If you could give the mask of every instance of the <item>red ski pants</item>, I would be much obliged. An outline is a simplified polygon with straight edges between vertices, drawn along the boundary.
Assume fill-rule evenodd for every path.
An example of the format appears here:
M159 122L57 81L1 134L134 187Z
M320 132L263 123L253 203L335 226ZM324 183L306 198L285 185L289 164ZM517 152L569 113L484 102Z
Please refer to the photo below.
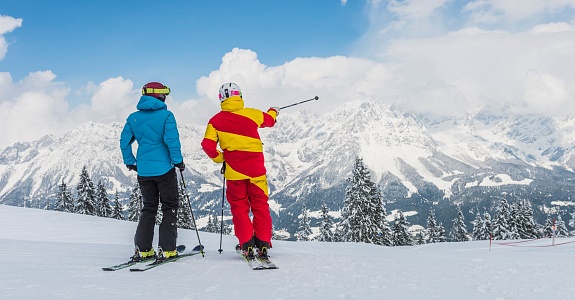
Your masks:
M257 179L233 180L228 180L226 194L227 199L230 204L234 227L235 234L239 241L240 245L249 241L254 235L262 241L270 243L272 235L272 220L269 208L267 180L264 176ZM254 219L252 221L249 215L251 210Z

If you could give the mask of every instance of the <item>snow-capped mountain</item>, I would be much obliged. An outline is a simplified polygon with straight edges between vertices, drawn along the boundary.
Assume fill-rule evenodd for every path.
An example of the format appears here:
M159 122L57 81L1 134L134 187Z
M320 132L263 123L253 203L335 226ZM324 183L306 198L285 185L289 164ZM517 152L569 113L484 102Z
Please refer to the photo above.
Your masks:
M395 209L418 212L410 221L424 226L429 208L436 207L437 218L448 226L455 212L452 204L462 204L469 217L477 211L490 210L492 201L501 197L530 199L539 209L538 215L558 201L569 204L575 188L575 155L575 118L556 118L518 115L480 110L459 118L436 117L405 112L393 107L368 101L349 103L326 115L314 115L303 112L282 112L275 127L260 130L264 145L271 196L271 207L275 214L274 227L294 231L303 201L313 212L324 202L334 211L341 207L347 180L356 157L361 156L382 190L388 211ZM119 135L123 124L105 124L87 123L61 137L48 136L33 142L15 144L0 151L0 203L22 206L34 201L54 199L58 184L63 181L73 188L77 182L82 169L85 165L95 181L102 180L111 191L126 192L136 184L135 174L128 172L122 162L119 146ZM221 204L221 177L218 166L210 161L200 148L205 126L179 124L183 152L187 167L185 173L193 200L201 215L216 211Z

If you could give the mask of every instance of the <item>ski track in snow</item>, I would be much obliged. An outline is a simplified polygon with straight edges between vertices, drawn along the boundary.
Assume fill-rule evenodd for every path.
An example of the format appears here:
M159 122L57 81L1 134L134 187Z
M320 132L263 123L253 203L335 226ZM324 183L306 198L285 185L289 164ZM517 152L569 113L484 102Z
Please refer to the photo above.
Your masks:
M101 268L123 262L132 255L132 241L136 223L72 214L0 205L0 243L5 251L0 258L0 299L248 299L507 299L572 299L575 294L575 264L573 259L575 242L552 247L533 247L551 245L551 239L522 243L520 247L502 246L495 241L490 251L488 241L431 244L408 247L384 247L366 244L274 241L271 258L281 269L254 271L232 250L237 242L234 236L223 236L223 253L218 253L220 235L200 232L201 241L206 248L205 257L197 255L141 273L131 273L127 269L105 273ZM197 244L196 231L180 230L178 242L191 248ZM557 239L561 243L575 240L571 239Z

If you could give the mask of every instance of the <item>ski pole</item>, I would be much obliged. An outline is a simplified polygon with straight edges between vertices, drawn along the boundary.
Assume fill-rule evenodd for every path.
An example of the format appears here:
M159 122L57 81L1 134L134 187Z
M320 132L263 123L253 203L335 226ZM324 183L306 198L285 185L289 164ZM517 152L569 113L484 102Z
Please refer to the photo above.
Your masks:
M189 205L193 223L193 225L195 229L197 235L198 241L200 248L200 252L202 255L203 258L204 256L204 252L203 250L204 248L201 243L199 234L198 229L196 224L195 219L193 212L193 210L191 206L191 202L189 196L187 192L187 188L185 182L183 174L183 172L180 168L181 183L184 189L185 193L184 193L186 198L187 198L188 205Z
M224 207L225 189L226 179L224 174L223 176L222 195L221 217L220 237L220 246L219 250L218 250L220 254L223 252L222 246L223 230L223 221ZM220 173L223 174L225 173L226 163L224 162L222 167Z
M310 99L299 102L289 105L282 107L280 107L280 110L283 109L294 106L307 102L314 100L318 100L319 98L320 97L316 96L315 97Z

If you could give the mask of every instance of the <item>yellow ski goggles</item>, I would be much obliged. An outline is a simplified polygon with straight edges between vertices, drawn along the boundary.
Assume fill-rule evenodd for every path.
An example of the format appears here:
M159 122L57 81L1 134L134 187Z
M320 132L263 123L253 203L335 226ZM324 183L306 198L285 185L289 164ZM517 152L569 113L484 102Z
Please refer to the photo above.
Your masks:
M170 93L170 89L166 86L163 88L145 88L147 87L142 88L142 95L155 94L162 94L169 95Z

